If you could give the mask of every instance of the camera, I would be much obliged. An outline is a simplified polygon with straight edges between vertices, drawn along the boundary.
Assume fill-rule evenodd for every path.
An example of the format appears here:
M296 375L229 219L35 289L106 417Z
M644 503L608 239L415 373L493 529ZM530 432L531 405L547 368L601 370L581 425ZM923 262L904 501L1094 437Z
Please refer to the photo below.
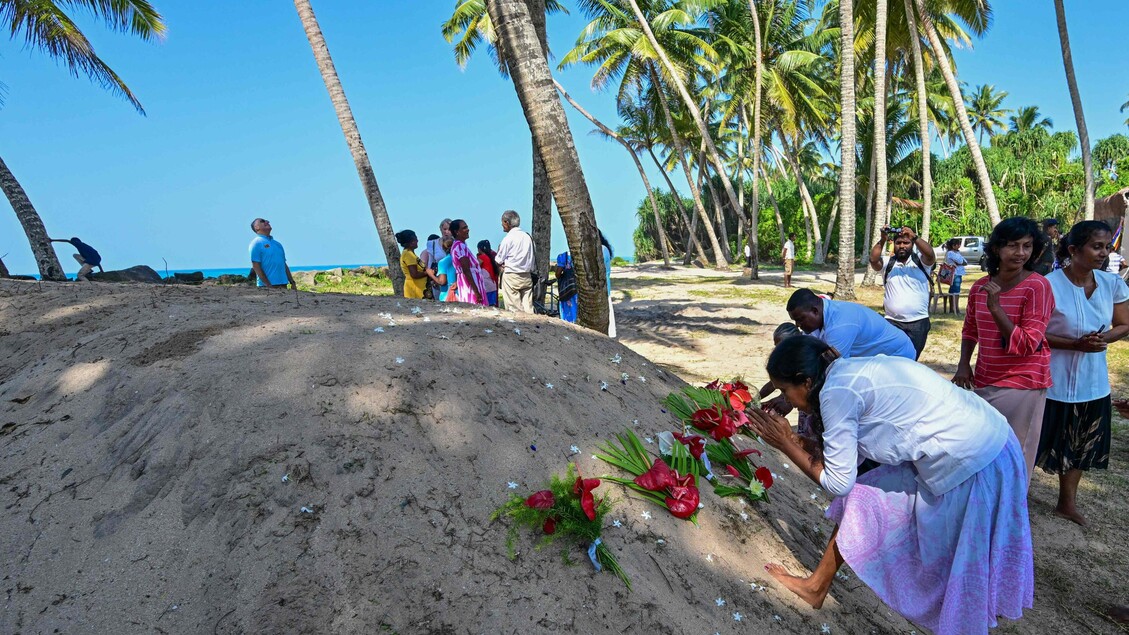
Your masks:
M883 235L884 233L888 240L893 240L900 236L902 232L902 228L897 228L886 226L882 228Z

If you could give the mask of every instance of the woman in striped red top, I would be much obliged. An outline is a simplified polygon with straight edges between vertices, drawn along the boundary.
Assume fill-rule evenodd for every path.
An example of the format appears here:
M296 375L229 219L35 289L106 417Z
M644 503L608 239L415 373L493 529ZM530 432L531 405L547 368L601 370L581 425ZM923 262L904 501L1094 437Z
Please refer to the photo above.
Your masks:
M973 390L1005 416L1023 447L1029 483L1039 444L1047 388L1052 384L1050 370L1050 347L1046 338L1047 325L1054 308L1054 298L1049 282L1033 271L1038 255L1042 253L1045 239L1037 224L1028 218L1015 217L1002 221L993 231L986 246L988 276L977 281L970 290L962 335L961 357L953 383ZM974 372L971 365L972 354L980 346Z

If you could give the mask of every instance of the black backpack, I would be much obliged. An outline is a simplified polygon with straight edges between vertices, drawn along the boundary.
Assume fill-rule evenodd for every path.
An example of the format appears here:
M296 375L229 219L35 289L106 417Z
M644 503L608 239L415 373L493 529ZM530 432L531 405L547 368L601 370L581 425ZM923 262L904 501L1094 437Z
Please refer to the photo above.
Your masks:
M558 297L559 301L568 301L575 297L578 293L575 269L572 267L570 261L570 266L566 267L558 280Z
M910 258L923 273L928 281L931 277L929 270L926 267L915 252L911 251L910 254ZM892 255L889 259L884 271L883 285L885 285L891 272L895 262L895 259Z

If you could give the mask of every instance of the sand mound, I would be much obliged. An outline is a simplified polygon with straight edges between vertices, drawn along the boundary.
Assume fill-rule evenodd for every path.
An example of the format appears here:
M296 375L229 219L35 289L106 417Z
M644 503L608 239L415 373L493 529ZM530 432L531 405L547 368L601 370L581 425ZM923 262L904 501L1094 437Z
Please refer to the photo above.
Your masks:
M612 340L557 321L485 311L440 312L452 305L354 297L261 292L250 289L69 285L0 283L0 429L5 608L0 615L2 632L468 632L818 632L824 622L837 632L910 630L853 577L836 585L828 606L818 613L798 604L764 574L763 563L776 560L799 570L814 565L831 525L820 518L828 499L771 451L763 461L779 475L771 503L751 507L704 492L700 528L606 485L619 501L604 537L635 585L630 594L615 576L594 572L579 548L565 567L558 547L533 550L535 537L523 533L515 562L506 557L504 524L489 522L489 513L506 499L511 481L531 493L574 460L588 477L614 470L591 457L596 444L628 426L644 438L673 425L659 401L683 383Z

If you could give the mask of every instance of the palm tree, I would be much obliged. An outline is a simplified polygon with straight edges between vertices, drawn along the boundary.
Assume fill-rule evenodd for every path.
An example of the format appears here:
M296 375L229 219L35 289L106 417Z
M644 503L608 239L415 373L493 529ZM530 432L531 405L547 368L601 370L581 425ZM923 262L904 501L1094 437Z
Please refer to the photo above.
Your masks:
M762 114L761 110L763 85L763 48L760 21L754 0L748 0L754 35L754 51L755 59L752 146L750 150L752 154L752 205L748 230L750 253L748 264L751 279L759 279L759 187L757 182L762 152Z
M978 140L982 145L984 133L988 134L989 140L1004 128L1004 118L1010 110L1002 108L1002 102L1009 94L1005 91L995 91L994 85L986 84L976 87L972 96L967 103L972 128L978 132Z
M309 0L293 0L316 61L358 172L385 255L395 295L403 295L404 275L398 264L400 260L400 252L389 216L358 128L315 15Z
M1085 220L1094 220L1094 178L1090 142L1073 63L1065 12L1062 0L1054 0L1057 24L1066 76L1079 136L1084 172L1084 181L1085 185L1084 200Z
M505 51L510 73L534 140L534 145L545 162L553 192L577 273L579 304L578 322L582 325L606 334L609 322L608 290L605 281L605 271L593 206L563 107L556 93L551 73L525 0L486 0L488 13Z
M102 0L40 0L33 2L14 0L0 0L0 16L7 26L11 39L22 37L26 44L62 62L74 76L84 75L104 88L123 97L133 105L139 113L144 114L141 103L123 81L95 52L91 44L63 9L82 9L114 30L129 33L147 41L163 38L166 28L162 17L147 0L120 0L113 2ZM26 193L4 161L0 159L0 187L11 204L28 240L41 277L45 280L66 280L66 276L52 248L45 226Z
M922 53L919 33L912 0L904 0L904 9L907 20L908 34L912 52L912 63L915 73L917 114L922 158L922 189L923 203L922 238L929 242L932 207L932 179L927 86L925 78L924 58Z
M1017 110L1014 115L1009 117L1009 131L1017 133L1027 132L1040 128L1049 131L1053 128L1053 122L1051 118L1042 116L1037 106L1027 106Z
M595 125L604 136L620 143L631 155L645 187L653 212L657 232L665 267L671 268L669 249L667 245L668 241L664 231L660 211L652 188L643 166L635 150L631 144L597 119L572 99L562 86L554 79L554 85L563 97L582 115Z
M479 45L486 42L491 57L503 79L509 78L506 60L498 45L496 32L486 9L485 0L460 0L451 17L441 26L441 32L446 41L454 44L455 61L463 69ZM547 254L551 248L551 222L552 194L544 163L539 154L534 149L532 159L532 235L537 253ZM531 14L543 52L549 53L545 20L545 15L568 11L558 0L529 0ZM547 278L549 262L545 257L537 261L538 273L543 279Z
M885 204L888 194L887 131L886 118L887 110L886 87L886 36L888 12L886 0L874 0L876 9L874 38L875 56L873 75L874 104L873 113L873 143L872 147L875 182L874 195L878 204ZM881 228L876 220L873 234L880 232ZM877 241L877 235L866 237L872 243ZM848 111L844 110L844 119ZM853 249L850 253L853 256Z
M836 283L836 298L843 300L855 300L854 282L855 266L855 213L856 121L854 39L854 29L853 0L840 0L839 13L840 38L841 126L841 163L839 201L842 219L838 255L839 260Z

